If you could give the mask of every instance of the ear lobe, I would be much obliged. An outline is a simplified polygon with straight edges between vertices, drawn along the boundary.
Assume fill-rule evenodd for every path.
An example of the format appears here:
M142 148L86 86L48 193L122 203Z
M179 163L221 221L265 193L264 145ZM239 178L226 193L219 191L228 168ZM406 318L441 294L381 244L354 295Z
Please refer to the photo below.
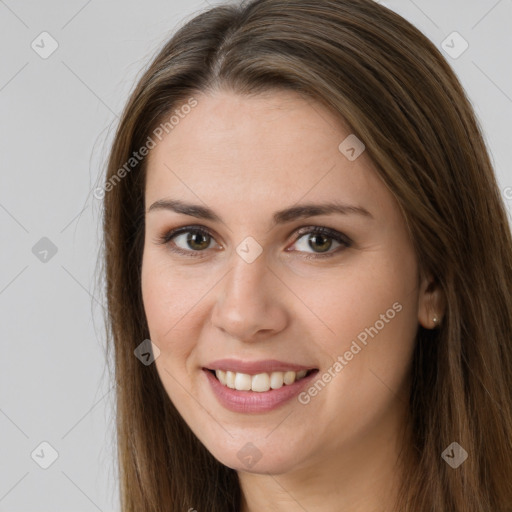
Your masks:
M441 326L445 311L445 297L440 286L432 276L429 276L422 279L420 286L418 305L418 321L424 328L432 329Z

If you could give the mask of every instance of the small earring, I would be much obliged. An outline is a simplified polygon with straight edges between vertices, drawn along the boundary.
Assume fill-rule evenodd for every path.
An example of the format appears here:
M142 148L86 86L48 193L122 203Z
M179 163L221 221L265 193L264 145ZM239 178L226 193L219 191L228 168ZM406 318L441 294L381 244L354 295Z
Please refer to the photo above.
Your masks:
M433 322L436 326L438 322L439 321L437 316L434 316L433 318Z

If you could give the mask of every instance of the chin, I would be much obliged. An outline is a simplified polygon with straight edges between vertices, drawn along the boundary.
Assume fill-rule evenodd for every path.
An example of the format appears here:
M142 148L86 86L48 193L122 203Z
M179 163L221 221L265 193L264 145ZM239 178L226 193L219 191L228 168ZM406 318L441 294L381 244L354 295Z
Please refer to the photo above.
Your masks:
M219 462L228 467L237 471L246 472L256 474L283 474L291 471L295 469L301 464L304 454L300 452L300 447L292 443L273 442L269 440L265 441L264 436L252 441L252 439L256 439L250 435L246 435L231 439L225 444L220 445L216 442L211 444L207 442L203 443L207 449ZM296 456L300 453L300 457Z

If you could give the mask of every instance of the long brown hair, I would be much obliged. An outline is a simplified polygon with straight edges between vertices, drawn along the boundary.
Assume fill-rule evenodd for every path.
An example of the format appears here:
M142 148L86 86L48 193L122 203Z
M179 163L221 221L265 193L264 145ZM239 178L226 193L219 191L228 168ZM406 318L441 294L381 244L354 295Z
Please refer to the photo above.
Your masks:
M170 113L197 93L223 88L245 95L280 89L294 90L327 106L362 140L383 181L397 199L410 230L421 271L434 276L446 299L446 309L441 327L432 331L419 326L414 356L409 418L415 435L411 446L404 450L404 481L395 511L506 512L512 509L512 240L506 212L478 122L461 85L449 65L428 38L397 14L370 0L254 0L240 4L215 6L191 19L165 44L138 82L122 114L109 159L104 192L104 262L108 308L108 349L113 349L117 399L116 413L122 511L127 512L196 510L214 512L240 511L241 493L236 472L217 461L194 436L165 393L154 364L145 367L134 355L134 349L150 336L143 308L140 277L144 240L145 159L125 165ZM440 455L454 441L467 451L468 459L455 470Z

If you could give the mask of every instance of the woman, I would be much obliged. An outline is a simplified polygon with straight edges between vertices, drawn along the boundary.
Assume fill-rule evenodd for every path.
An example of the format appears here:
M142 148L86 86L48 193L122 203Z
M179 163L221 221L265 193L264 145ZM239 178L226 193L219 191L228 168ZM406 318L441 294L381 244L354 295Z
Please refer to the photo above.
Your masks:
M211 511L512 511L512 344L512 241L507 218L486 148L473 111L456 76L432 43L399 15L369 0L254 0L238 6L216 6L192 19L165 45L139 81L123 113L110 156L104 194L104 239L110 334L115 358L122 511L190 510Z

